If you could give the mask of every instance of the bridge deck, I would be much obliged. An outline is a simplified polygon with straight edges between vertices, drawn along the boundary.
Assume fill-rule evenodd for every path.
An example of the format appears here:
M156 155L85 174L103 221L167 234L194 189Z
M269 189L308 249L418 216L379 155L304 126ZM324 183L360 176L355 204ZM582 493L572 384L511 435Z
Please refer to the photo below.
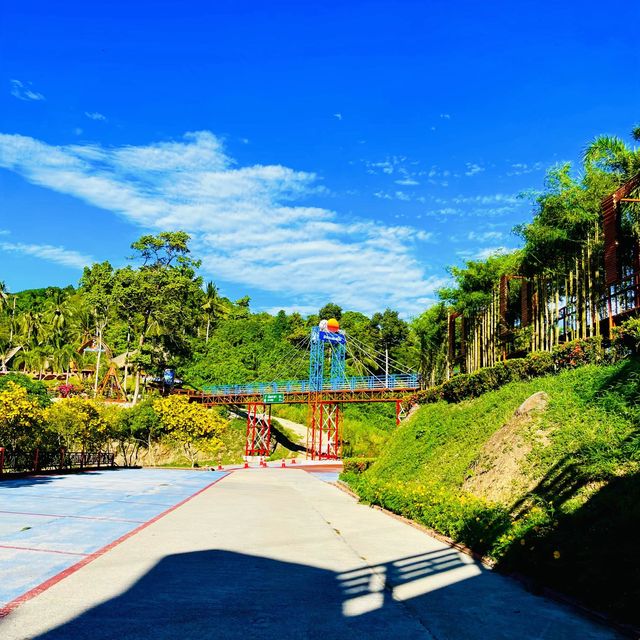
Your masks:
M320 392L300 391L285 393L282 404L306 404L312 401L347 403L392 402L398 400L402 400L414 395L419 389L411 387L402 388L398 387L385 389L325 390ZM194 402L200 402L209 406L259 403L263 401L263 393L213 394L203 391L182 390L176 389L175 393L186 395Z

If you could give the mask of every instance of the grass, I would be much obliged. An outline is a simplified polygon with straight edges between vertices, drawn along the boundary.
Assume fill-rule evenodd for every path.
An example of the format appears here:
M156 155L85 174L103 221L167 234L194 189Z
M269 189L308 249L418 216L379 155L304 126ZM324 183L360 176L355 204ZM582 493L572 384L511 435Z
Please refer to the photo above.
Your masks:
M640 361L633 359L607 366L590 365L525 382L516 382L460 404L437 403L423 407L389 438L377 461L363 474L348 473L345 478L364 499L403 514L493 557L504 570L523 572L628 622L640 623L636 604L640 599L640 562L634 546L640 519ZM489 500L469 482L486 469L478 461L487 460L487 446L500 440L502 426L511 422L515 409L531 394L544 390L550 398L546 410L519 425L521 439L527 446L515 474L522 482L513 485L507 499ZM510 445L503 440L499 455L511 455Z
M343 456L348 457L357 456L374 457L380 455L396 427L395 422L395 405L390 403L343 404ZM302 424L307 424L308 416L308 410L307 405L273 405L274 415Z

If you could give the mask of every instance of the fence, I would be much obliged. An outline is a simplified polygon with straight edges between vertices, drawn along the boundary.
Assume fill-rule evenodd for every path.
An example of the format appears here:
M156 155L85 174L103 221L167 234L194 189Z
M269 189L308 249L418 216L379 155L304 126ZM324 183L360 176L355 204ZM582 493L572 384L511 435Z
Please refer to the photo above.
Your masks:
M0 476L4 473L36 473L48 470L63 470L93 468L110 468L115 467L115 454L107 452L70 452L63 449L37 448L29 451L0 447Z
M323 380L322 389L336 391L343 390L350 391L374 389L418 389L420 385L419 374L390 374L386 376L348 377L337 380ZM205 394L230 396L235 395L261 395L275 393L287 393L319 391L314 389L308 380L298 380L296 381L281 381L265 383L253 383L242 385L203 386L202 390Z

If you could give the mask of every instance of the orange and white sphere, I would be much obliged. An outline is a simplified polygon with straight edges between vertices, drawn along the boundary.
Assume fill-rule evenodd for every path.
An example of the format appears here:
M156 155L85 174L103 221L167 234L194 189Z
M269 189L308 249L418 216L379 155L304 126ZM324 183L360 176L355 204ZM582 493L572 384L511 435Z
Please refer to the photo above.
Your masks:
M338 332L340 327L339 322L334 318L332 318L327 321L327 329L331 332Z

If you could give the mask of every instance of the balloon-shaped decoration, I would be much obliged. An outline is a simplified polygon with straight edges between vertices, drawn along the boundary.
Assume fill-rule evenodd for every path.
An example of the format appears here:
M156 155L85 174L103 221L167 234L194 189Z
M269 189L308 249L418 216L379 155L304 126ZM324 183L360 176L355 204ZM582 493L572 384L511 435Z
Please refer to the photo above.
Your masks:
M327 327L330 332L338 332L338 331L340 327L339 322L334 318L332 318L327 321Z

